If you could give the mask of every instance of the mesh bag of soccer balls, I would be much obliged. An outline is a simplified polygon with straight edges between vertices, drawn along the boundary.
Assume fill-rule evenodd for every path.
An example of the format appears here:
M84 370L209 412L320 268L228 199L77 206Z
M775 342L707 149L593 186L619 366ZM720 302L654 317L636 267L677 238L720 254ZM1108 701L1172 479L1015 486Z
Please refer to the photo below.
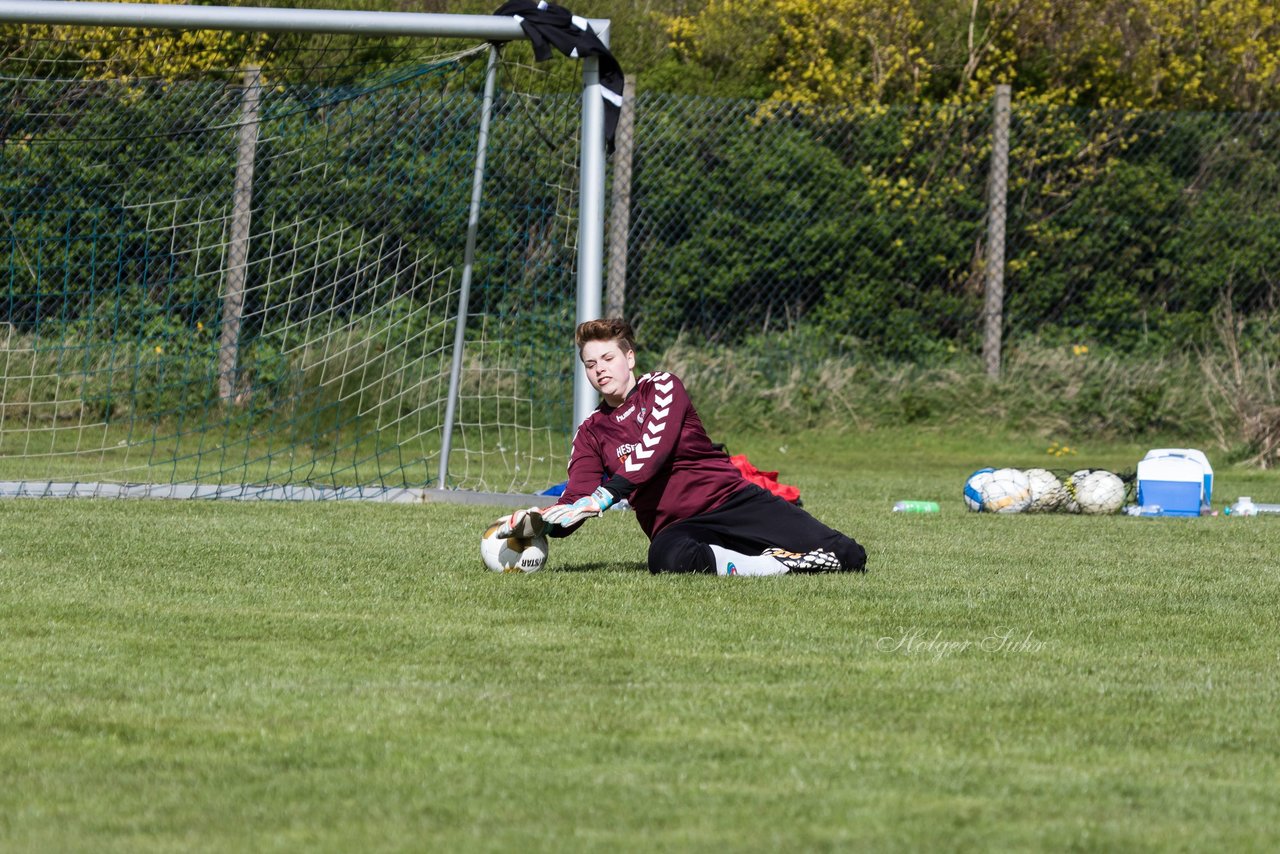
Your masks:
M1000 513L1075 513L1095 515L1111 514L1120 511L1129 498L1134 476L1100 469L1080 469L1072 472L1039 468L988 468L979 469L967 478L963 492L964 500L970 511Z

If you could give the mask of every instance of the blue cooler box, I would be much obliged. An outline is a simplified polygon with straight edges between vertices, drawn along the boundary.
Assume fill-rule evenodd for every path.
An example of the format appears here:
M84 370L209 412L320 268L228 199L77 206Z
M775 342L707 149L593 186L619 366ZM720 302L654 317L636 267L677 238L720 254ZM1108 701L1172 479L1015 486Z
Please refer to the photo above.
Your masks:
M1137 466L1137 503L1145 507L1155 505L1162 507L1162 515L1177 516L1199 516L1202 507L1211 504L1213 471L1203 452L1192 449L1159 449L1150 451Z

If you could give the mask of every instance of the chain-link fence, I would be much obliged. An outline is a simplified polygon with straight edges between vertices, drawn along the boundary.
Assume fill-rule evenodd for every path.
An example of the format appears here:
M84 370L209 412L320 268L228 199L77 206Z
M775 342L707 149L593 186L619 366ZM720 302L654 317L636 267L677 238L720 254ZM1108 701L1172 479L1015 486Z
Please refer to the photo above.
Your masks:
M392 52L385 69L362 78L368 46L359 43L300 48L286 68L267 66L257 113L250 113L244 66L234 57L235 76L173 81L146 66L147 51L119 48L103 67L53 41L40 51L27 39L11 39L6 111L0 111L0 195L7 279L0 297L0 457L39 454L51 466L72 455L172 443L181 457L193 417L226 428L244 450L239 468L275 468L281 459L260 436L344 448L343 477L370 457L415 446L407 468L440 453L455 316L468 316L459 409L467 459L494 460L504 485L553 468L570 431L577 211L578 66L560 82L508 57L498 88L476 247L475 282L458 313L481 90L475 53L431 64ZM1266 353L1260 377L1280 352L1280 114L1123 112L1013 102L1007 112L994 105L822 108L643 93L625 110L612 160L608 303L632 319L649 351L687 336L758 356L761 370L785 373L802 359L848 353L895 369L1005 353L1037 343L1160 355L1210 343L1229 316L1235 347ZM377 438L347 441L347 432L372 415ZM121 56L136 56L137 75L123 79L113 71ZM252 214L251 229L236 228L236 205ZM236 191L252 179L252 209ZM256 125L253 147L240 132Z
M993 284L1004 286L993 306L1003 339L1102 345L1126 351L1166 351L1211 333L1215 314L1230 309L1244 332L1263 342L1274 337L1280 293L1280 115L1265 113L1156 113L1032 105L1012 101L1006 185L992 172L995 106L788 109L747 101L641 93L634 103L634 132L621 138L613 172L628 175L629 198L615 199L614 218L626 211L625 291L621 290L616 246L610 305L634 318L646 342L662 344L683 333L726 344L743 343L784 328L812 331L837 348L887 358L917 360L984 350L985 301ZM988 251L1002 229L1004 253Z

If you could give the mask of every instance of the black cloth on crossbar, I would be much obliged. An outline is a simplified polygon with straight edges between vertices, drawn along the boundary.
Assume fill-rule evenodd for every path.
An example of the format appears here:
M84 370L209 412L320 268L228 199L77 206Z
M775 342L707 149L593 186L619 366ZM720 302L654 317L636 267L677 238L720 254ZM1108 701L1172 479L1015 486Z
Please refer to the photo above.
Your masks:
M552 45L571 58L598 57L600 78L605 104L605 139L607 151L612 152L624 89L625 78L618 62L587 22L563 7L550 3L531 0L511 0L502 5L494 15L516 17L533 47L535 57L539 62L550 59Z

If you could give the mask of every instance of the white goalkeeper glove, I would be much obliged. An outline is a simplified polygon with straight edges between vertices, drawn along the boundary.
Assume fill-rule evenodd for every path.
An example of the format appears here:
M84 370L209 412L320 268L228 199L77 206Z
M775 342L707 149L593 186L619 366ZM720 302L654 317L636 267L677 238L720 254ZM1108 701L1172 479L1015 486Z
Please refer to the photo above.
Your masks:
M587 518L602 515L616 500L613 494L603 487L599 487L590 495L579 499L572 504L559 504L542 510L542 519L549 525L556 525L567 528L577 524Z
M501 538L515 537L520 538L526 538L538 536L544 533L546 526L540 508L535 507L517 510L508 516L500 517L496 522L499 526L497 536Z

